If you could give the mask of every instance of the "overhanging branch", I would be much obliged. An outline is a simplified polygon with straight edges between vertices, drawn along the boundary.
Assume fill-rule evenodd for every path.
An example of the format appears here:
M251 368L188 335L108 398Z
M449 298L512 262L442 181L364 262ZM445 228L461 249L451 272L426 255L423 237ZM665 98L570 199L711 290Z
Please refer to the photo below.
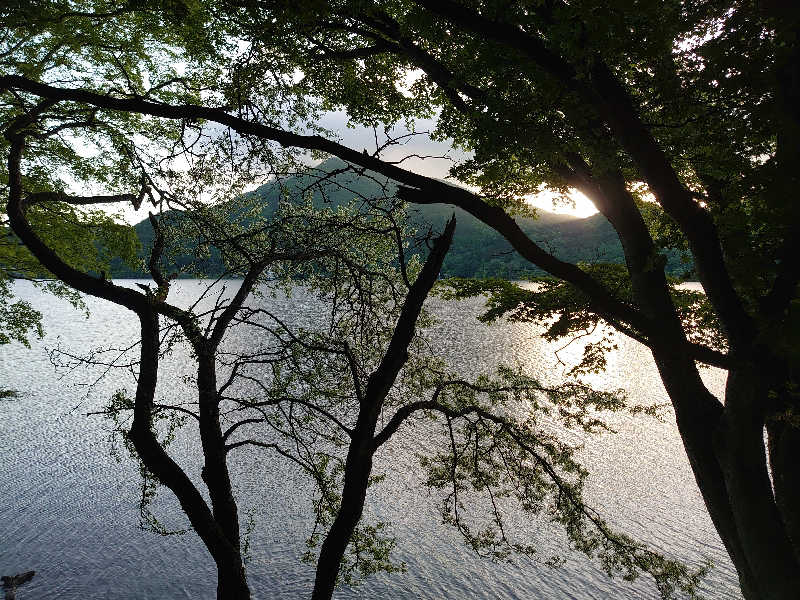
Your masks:
M107 109L144 114L171 119L205 119L228 127L240 134L271 140L281 145L325 152L383 175L401 184L398 196L407 201L426 204L445 203L460 207L503 235L522 256L551 274L576 286L591 298L593 307L601 316L628 323L644 333L650 331L650 322L634 307L617 299L597 281L573 264L561 261L545 251L530 239L503 209L488 204L472 192L435 179L413 173L318 135L300 135L270 126L252 122L230 114L223 109L196 105L172 105L155 103L138 97L124 98L109 96L86 90L53 87L16 75L0 76L0 91L13 88L54 100L80 102Z

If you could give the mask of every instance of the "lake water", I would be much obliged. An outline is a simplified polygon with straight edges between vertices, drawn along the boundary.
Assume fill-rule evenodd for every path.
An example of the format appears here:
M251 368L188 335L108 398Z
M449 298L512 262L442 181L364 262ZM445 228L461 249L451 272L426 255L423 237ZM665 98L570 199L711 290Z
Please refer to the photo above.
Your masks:
M120 371L111 373L92 386L100 371L55 372L45 351L58 347L79 354L101 346L123 347L137 340L137 322L130 313L101 301L89 300L91 316L87 319L67 305L20 282L16 291L44 312L47 337L28 350L14 344L0 348L0 385L20 391L19 399L0 403L0 575L36 570L36 577L18 591L18 599L214 599L217 571L195 533L162 537L139 529L137 466L125 453L120 463L111 455L110 423L85 414L101 407L116 388L131 387L131 378ZM389 530L397 539L396 559L407 564L407 573L373 576L357 587L338 590L337 598L464 599L646 599L659 597L653 584L645 576L632 583L606 577L588 558L568 551L565 565L554 569L529 559L497 564L472 555L453 530L440 523L437 495L420 486L423 476L415 457L430 441L418 432L402 429L379 455L377 467L387 473L386 479L369 490L369 515L389 523ZM618 433L571 439L585 445L579 454L591 472L586 496L614 526L689 564L709 559L715 563L704 585L709 598L740 599L735 572L705 511L670 412L663 423L648 416L612 415L609 420ZM314 568L299 561L313 524L308 482L285 461L265 452L233 454L232 468L243 519L252 523L248 576L255 598L301 598L310 595ZM557 382L565 370L554 354L559 345L541 341L535 325L502 323L486 327L475 319L481 308L480 300L452 303L433 300L429 305L439 319L430 334L450 363L469 375L489 371L499 363L518 363L544 381ZM626 389L633 403L650 404L668 402L649 352L637 343L622 337L605 373L590 380L595 386ZM538 546L543 557L564 547L562 537L548 526L513 514L510 521L527 542ZM178 355L164 366L159 385L160 395L193 398L179 377L192 366ZM269 300L275 311L298 321L313 321L314 307L300 295ZM188 522L166 489L157 498L153 510L166 527L183 528ZM197 481L200 467L192 447L193 434L187 431L169 448ZM721 394L725 381L723 372L707 368L702 374L713 393ZM181 281L174 285L175 294L185 302L200 289L201 282ZM576 343L559 354L566 363L580 354Z

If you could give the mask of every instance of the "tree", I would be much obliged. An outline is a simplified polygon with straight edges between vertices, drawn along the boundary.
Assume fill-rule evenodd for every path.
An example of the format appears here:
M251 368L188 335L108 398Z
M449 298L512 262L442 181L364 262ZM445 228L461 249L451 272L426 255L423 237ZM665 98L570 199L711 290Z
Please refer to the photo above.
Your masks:
M564 335L598 319L649 346L674 408L679 431L708 511L738 572L745 598L793 598L800 584L800 483L792 458L800 438L797 421L798 280L800 276L796 195L800 149L800 66L797 7L784 3L711 2L636 2L610 11L605 3L405 1L389 2L227 3L223 11L196 1L140 16L133 4L117 9L127 19L149 19L167 30L198 74L216 61L231 68L216 80L173 82L165 73L146 82L131 76L120 90L103 78L63 83L53 73L29 72L6 58L0 83L14 115L31 111L32 99L112 115L145 116L163 121L218 123L249 140L269 140L285 147L328 153L397 181L404 201L423 203L445 202L461 207L501 233L521 255L556 278L538 294L496 284L471 289L491 291L495 312L533 319L560 314L552 335ZM437 134L475 152L472 158L453 171L457 178L480 187L480 194L423 177L303 129L319 109L345 106L355 123L388 124L439 111ZM625 269L587 268L557 260L524 235L510 215L522 206L522 197L544 185L561 192L575 187L589 196L618 232L625 254ZM673 292L663 270L662 248L682 248L691 255L708 303ZM725 403L710 395L698 375L697 362L728 370ZM77 16L105 27L119 16L99 4L97 14ZM128 63L116 67L120 76L154 69ZM85 59L109 66L113 61L92 56ZM275 106L297 108L277 116ZM419 76L408 85L409 71Z
M253 436L252 425L263 423L281 434L281 429L266 411L287 412L291 428L308 428L308 416L290 416L296 412L320 413L350 434L358 456L367 440L344 426L325 405L325 397L305 399L279 377L266 389L255 369L298 361L296 348L317 352L321 350L348 357L356 370L355 358L346 342L331 350L290 330L275 315L244 304L259 284L285 285L287 278L300 275L305 282L319 269L327 290L356 315L363 337L376 330L375 320L400 314L394 335L376 373L370 374L364 402L370 408L365 418L374 430L382 402L406 360L421 306L436 278L456 225L454 220L435 244L413 285L408 279L417 270L402 257L402 240L391 208L382 212L322 211L289 205L265 223L246 208L255 201L247 197L219 206L195 205L182 226L196 231L222 251L230 275L244 276L235 294L227 299L221 294L208 312L180 308L168 301L171 281L177 274L164 275L161 263L168 245L167 221L149 214L156 235L148 266L156 287L141 285L140 292L73 268L39 237L27 217L31 195L23 197L21 161L26 135L11 128L6 131L11 147L9 163L9 220L18 237L48 271L74 289L131 309L141 323L135 397L120 389L103 412L119 424L126 444L143 469L142 511L148 524L163 532L156 518L151 517L146 506L153 494L153 480L170 489L218 566L218 598L249 599L238 510L227 462L229 453L244 447L272 448L293 460L312 473L320 475L319 453L295 457L275 443ZM181 397L163 405L155 400L160 360L176 342L176 327L189 344L196 363L196 401L187 404ZM181 466L169 456L167 448L176 427L189 416L197 423L203 459L202 478L209 495L209 504ZM270 334L263 349L248 348L235 355L220 349L231 324ZM360 517L367 480L362 481L362 505L342 504L358 514L346 533L327 537L344 543L334 565L331 587L337 578L339 562ZM392 262L400 254L403 279L409 288L405 297L395 288L387 261ZM262 401L240 389L238 395L229 391L249 382L268 394ZM51 200L69 205L82 203L82 198L61 194ZM349 291L335 273L345 271L344 281L362 278ZM382 340L380 330L367 341L372 352ZM127 412L133 415L129 429L121 425ZM231 213L237 214L242 227L233 227ZM363 466L347 467L345 473L362 470ZM159 430L159 422L167 418L166 431ZM173 322L165 328L160 325L161 317ZM219 383L219 370L225 368L225 380ZM97 359L71 358L97 364ZM297 433L292 440L303 442ZM246 438L236 439L244 430Z
M142 513L144 523L159 533L168 533L147 508L158 483L171 490L218 566L218 598L249 598L237 504L227 463L229 453L244 448L268 449L296 463L318 484L317 521L327 532L312 534L311 545L320 544L313 598L330 598L336 583L382 570L397 570L388 555L394 542L381 534L381 526L360 524L368 488L373 478L372 458L403 424L420 414L441 414L449 433L450 449L429 459L432 487L452 487L442 511L476 550L500 558L512 551L534 553L535 548L514 541L504 530L500 501L510 496L535 514L548 510L551 519L563 526L574 545L588 554L597 552L607 573L636 577L641 570L651 573L665 598L679 589L692 594L700 575L611 530L597 513L585 505L580 494L586 473L572 457L574 448L560 442L537 419L552 408L564 425L593 431L603 427L592 411L624 407L618 397L574 384L549 389L506 367L493 379L481 376L473 382L448 373L416 331L423 303L435 281L456 226L452 218L420 268L415 252L408 259L400 205L370 197L356 210L340 207L326 210L288 203L266 221L258 218L259 198L248 195L216 205L184 202L182 218L149 216L156 237L147 265L156 287L140 285L141 293L72 268L42 242L27 219L28 201L20 195L25 132L6 131L11 143L9 217L15 233L48 270L74 288L131 309L142 323L141 341L111 359L64 354L68 361L136 368L136 395L118 389L103 414L113 419L143 474ZM188 236L220 248L229 275L242 274L242 284L229 299L221 292L210 309L181 308L167 301L174 274L164 275L169 248ZM244 304L250 294L267 286L283 286L297 279L331 305L328 332L295 330L267 310ZM182 397L156 402L155 389L161 360L183 336L196 362L196 402ZM187 418L197 424L203 459L202 478L211 504L167 450L172 437ZM463 515L463 497L473 493L488 495L495 526L473 531ZM232 326L254 330L263 340L239 350L220 346ZM79 204L83 199L62 194L51 201ZM390 410L393 417L378 431L378 418ZM120 360L131 350L138 350L138 360ZM180 200L170 193L170 206Z

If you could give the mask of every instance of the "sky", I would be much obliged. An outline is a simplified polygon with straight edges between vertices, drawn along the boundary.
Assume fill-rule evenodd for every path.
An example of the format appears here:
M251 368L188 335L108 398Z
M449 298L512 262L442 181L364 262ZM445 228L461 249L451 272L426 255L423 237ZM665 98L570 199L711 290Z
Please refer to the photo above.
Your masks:
M400 160L411 155L412 158L403 161L402 166L411 171L424 175L441 179L446 179L450 167L457 161L467 156L462 152L455 150L447 143L433 141L426 135L416 135L402 144L389 147L382 154L383 160ZM322 126L338 132L342 143L356 149L365 149L371 153L376 150L375 131L365 128L347 128L347 115L343 112L330 112L319 122ZM587 217L597 212L592 202L582 194L577 191L569 196L574 203L574 207L560 202L554 205L555 195L548 192L541 193L529 199L530 203L540 209L558 213L568 214L580 217ZM415 126L416 132L425 132L433 129L435 123L431 120L417 120ZM408 132L403 128L399 128L391 135L398 136ZM379 131L379 143L383 143L385 137ZM414 158L413 155L445 158Z

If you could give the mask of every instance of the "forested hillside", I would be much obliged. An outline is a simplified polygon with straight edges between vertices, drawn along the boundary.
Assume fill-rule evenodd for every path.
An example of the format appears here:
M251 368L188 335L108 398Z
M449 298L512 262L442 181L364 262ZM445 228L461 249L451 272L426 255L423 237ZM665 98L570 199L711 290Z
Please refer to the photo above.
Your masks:
M442 276L516 278L543 274L512 250L508 242L495 231L461 209L448 205L413 205L410 217L417 228L440 229L451 214L456 213L457 227L453 242L442 269ZM308 194L312 195L314 204L335 206L348 203L359 197L368 198L384 196L393 192L391 184L387 186L386 179L374 174L359 176L352 172L334 173L345 168L343 161L332 157L304 174L270 182L249 193L263 200L263 216L270 217L281 198L299 202ZM521 228L536 242L563 260L571 262L624 262L621 245L612 227L602 215L596 214L587 218L581 218L539 210L537 218L518 218ZM210 257L198 259L191 249L191 241L185 241L188 251L174 257L174 267L188 272L217 276L225 270L218 253L212 249ZM147 257L154 238L152 225L145 219L134 226L142 245L140 256ZM118 261L112 271L114 277L146 277L145 272L133 270ZM673 274L681 274L689 269L674 254L669 256L667 270ZM172 211L167 218L180 219L180 213Z

